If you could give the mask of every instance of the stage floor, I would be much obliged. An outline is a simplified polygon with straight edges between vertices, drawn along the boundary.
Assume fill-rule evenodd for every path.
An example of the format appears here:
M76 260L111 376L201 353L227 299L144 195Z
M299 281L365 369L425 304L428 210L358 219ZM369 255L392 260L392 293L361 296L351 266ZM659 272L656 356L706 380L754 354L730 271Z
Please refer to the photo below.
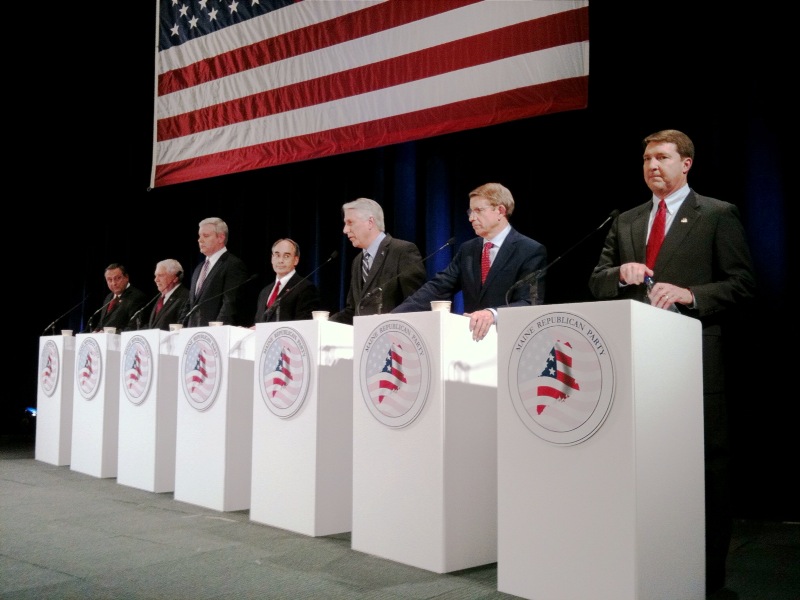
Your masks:
M0 436L0 599L17 599L202 599L237 600L250 599L444 600L511 599L515 597L497 591L497 564L446 574L437 574L351 550L349 534L312 538L249 521L249 511L219 512L173 500L172 493L157 494L118 484L115 479L100 479L34 460L34 439L24 436ZM735 524L727 588L713 597L718 600L797 600L800 596L800 524L738 520Z

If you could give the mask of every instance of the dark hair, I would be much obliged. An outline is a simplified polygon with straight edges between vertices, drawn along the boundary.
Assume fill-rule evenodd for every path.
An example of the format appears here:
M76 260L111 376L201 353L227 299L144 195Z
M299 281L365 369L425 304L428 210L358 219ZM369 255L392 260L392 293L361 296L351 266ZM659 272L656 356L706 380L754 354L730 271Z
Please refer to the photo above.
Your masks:
M106 267L104 272L111 270L119 269L123 275L127 277L128 273L126 267L120 263L111 263Z
M654 133L643 139L643 147L646 148L648 144L653 143L661 144L662 143L671 143L675 144L677 152L681 158L689 158L694 159L695 150L693 142L687 135L680 131L672 129L668 129Z

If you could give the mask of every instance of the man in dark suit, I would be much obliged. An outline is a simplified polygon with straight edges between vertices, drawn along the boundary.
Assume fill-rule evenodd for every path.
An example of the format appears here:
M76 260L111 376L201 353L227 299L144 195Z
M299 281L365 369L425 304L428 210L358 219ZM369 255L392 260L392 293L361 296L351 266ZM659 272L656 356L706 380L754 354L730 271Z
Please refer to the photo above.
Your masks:
M183 269L180 263L174 259L166 259L157 263L155 270L155 283L161 295L152 308L149 316L148 325L149 329L156 329L169 330L169 325L182 323L189 297L189 290L181 284L183 273Z
M200 252L207 257L204 262L197 265L193 274L189 291L188 327L206 326L213 321L218 321L228 325L243 325L245 320L241 308L241 287L248 279L248 271L243 261L227 250L226 245L229 238L228 225L220 218L213 217L202 220L199 224L199 234L198 241Z
M545 266L547 255L546 248L538 242L521 234L512 227L508 220L514 209L514 200L510 191L499 183L487 183L470 192L469 220L478 237L463 243L448 266L391 312L398 313L430 310L430 302L434 300L450 300L460 290L463 294L465 315L470 317L470 329L476 342L483 339L497 319L497 309L506 306L523 306L542 303L544 298L544 278L536 281L536 298L532 301L529 284L514 287L515 283ZM508 304L506 297L510 289Z
M381 206L373 200L364 197L344 204L342 208L344 221L343 233L348 237L353 246L362 250L352 262L350 285L345 308L329 318L333 321L352 324L354 316L363 316L389 312L420 287L427 277L421 255L416 245L410 242L394 238L385 232L384 215Z
M271 263L276 276L275 281L262 289L259 295L254 319L254 323L301 320L312 319L312 311L319 309L320 299L319 291L313 283L299 275L295 270L300 258L299 245L291 239L283 238L274 243L272 247Z
M105 298L102 307L95 314L100 316L96 326L92 327L93 315L87 329L94 331L103 331L105 327L115 327L118 333L134 327L130 322L133 315L146 304L147 298L142 291L130 285L128 272L124 265L117 263L112 263L105 268L105 279L110 292Z
M734 205L695 193L688 185L688 173L693 163L694 146L690 138L680 131L664 130L644 138L644 179L653 194L648 202L620 214L607 235L599 261L589 279L589 286L596 299L636 299L667 310L676 305L682 314L699 319L702 324L706 523L706 571L707 593L711 594L724 587L726 562L732 525L728 485L729 456L722 339L723 326L734 308L754 298L756 284L750 253L738 210ZM646 257L650 233L662 200L666 234L655 257ZM648 295L644 279L650 277L656 281Z

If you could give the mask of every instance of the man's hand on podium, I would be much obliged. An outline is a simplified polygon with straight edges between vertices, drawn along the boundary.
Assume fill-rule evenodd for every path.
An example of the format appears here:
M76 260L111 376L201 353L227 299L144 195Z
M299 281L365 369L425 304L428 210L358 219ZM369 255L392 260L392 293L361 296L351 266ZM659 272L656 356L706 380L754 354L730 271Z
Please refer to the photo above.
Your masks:
M494 313L488 309L484 309L470 313L464 313L464 316L470 317L470 322L469 326L474 341L481 341L488 333L495 320Z

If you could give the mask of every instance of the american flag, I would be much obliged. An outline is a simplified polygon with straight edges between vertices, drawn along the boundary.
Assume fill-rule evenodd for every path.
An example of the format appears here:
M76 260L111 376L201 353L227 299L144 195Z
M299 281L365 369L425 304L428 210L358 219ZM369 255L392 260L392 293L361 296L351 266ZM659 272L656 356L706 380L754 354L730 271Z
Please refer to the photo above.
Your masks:
M81 387L85 390L91 388L92 385L95 378L93 365L92 354L88 353L85 361L79 376Z
M298 347L291 341L287 339L282 341L280 352L274 370L265 376L265 390L274 405L280 408L287 408L297 401L299 392L302 386L304 370L301 353Z
M401 384L408 383L403 370L403 358L401 346L393 343L387 354L384 366L376 382L376 391L378 391L376 398L379 403L383 401L387 394L397 391Z
M47 379L52 375L53 371L53 356L48 353L47 358L46 364L43 370L42 375L42 379Z
M134 397L138 397L143 392L142 379L142 360L138 349L131 362L131 366L125 371L125 379L128 389Z
M588 100L589 45L587 0L206 0L158 0L154 143L151 186L156 187L404 142L551 113L586 108Z
M377 372L367 378L367 386L371 401L382 413L392 417L403 415L410 409L416 400L420 389L421 381L421 370L419 358L415 351L407 351L405 343L391 334L387 334L390 344L385 356L382 368ZM414 348L411 343L407 342L408 346Z
M214 390L214 384L216 380L216 362L210 352L208 353L199 347L193 369L189 370L185 375L186 381L186 387L193 399L197 402L206 402Z
M566 400L573 393L580 390L580 386L573 374L572 348L568 342L557 341L553 346L547 359L547 364L539 376L539 381L537 387L537 397L545 399ZM546 403L537 406L537 413L541 414L546 407Z

